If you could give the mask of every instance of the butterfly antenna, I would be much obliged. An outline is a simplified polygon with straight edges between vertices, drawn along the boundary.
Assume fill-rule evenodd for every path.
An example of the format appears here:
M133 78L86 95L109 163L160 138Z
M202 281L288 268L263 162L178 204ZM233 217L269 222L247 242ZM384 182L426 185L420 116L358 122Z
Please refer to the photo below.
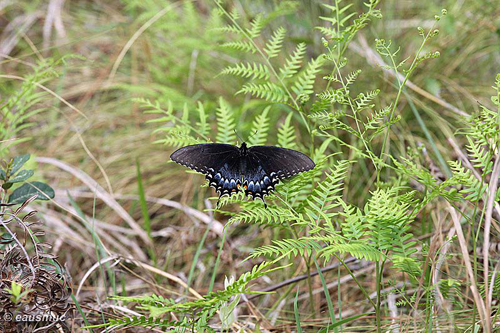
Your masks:
M258 133L258 130L256 130L255 133L254 133L247 139L249 140L253 137Z
M245 142L239 135L236 130L235 128L234 131L236 135L240 141L241 143Z

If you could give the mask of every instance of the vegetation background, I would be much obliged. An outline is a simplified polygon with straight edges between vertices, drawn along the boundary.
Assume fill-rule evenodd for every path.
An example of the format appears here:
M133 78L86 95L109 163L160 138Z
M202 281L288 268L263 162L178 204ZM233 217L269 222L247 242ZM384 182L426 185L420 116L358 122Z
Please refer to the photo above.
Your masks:
M30 202L28 208L38 211L43 238L71 278L73 317L64 324L71 330L100 330L136 326L138 331L152 329L252 331L473 331L498 329L498 227L492 206L496 198L495 166L498 137L498 97L500 58L500 8L496 1L359 1L316 1L160 1L156 0L90 1L0 1L0 156L4 172L15 155L32 154L26 166L35 170L33 179L49 184L56 194L48 203ZM277 190L281 199L271 198L267 212L260 203L240 198L225 201L221 211L214 212L214 190L203 185L203 176L169 162L169 154L177 147L196 142L237 142L233 129L251 142L287 146L311 155L319 165L315 172L297 177ZM278 70L296 59L296 73L288 77ZM374 224L397 233L384 240L382 231L373 229ZM357 27L355 19L371 10L371 15ZM13 188L2 188L1 201L6 201ZM254 291L277 291L268 295L250 295L248 288ZM408 81L395 78L394 67L404 76L410 73ZM339 76L352 81L353 86L340 86ZM242 284L230 290L231 277ZM133 297L155 294L158 298L138 299ZM290 81L279 85L279 75ZM153 316L166 321L152 323ZM209 293L226 289L229 293Z

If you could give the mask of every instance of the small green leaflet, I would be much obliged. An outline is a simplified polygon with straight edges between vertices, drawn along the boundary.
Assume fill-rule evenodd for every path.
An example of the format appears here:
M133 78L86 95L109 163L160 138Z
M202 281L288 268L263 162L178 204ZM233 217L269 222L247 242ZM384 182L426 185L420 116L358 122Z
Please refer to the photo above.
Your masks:
M25 183L14 191L9 197L9 203L19 204L22 203L31 197L36 194L38 195L36 200L48 200L54 198L55 194L54 190L48 185L41 182L35 181L33 182Z

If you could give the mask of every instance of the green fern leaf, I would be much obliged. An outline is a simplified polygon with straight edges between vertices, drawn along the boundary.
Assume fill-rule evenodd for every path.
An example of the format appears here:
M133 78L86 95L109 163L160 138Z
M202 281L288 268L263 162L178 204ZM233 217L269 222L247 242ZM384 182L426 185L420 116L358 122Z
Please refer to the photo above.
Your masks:
M353 72L352 72L346 76L345 82L346 86L349 86L353 84L361 72L361 70L357 70Z
M259 145L265 145L268 134L269 128L269 124L270 118L269 120L268 114L270 109L270 105L263 110L263 112L256 117L252 125L251 134L249 141L250 146Z
M263 246L254 250L248 258L253 258L261 256L272 257L286 256L288 257L301 255L303 256L318 250L321 249L320 244L313 240L309 239L284 239L280 240L274 240L272 245Z
M292 221L296 221L302 217L293 214L289 209L282 208L278 206L269 206L265 208L261 206L263 205L247 204L244 211L238 213L230 219L228 223L234 223L239 222L276 227L277 226L284 226Z
M291 121L293 114L289 113L284 123L282 123L278 130L278 146L285 148L292 149L296 150L297 148L295 130L293 126L291 125Z
M235 124L232 112L227 104L224 99L220 98L219 103L219 107L216 112L218 129L217 130L216 142L221 143L233 144L236 140L235 129Z
M318 182L317 187L307 199L304 207L304 211L313 226L318 225L320 220L330 223L331 219L338 213L335 210L340 204L338 199L343 187L341 183L347 175L347 171L350 165L350 161L339 161L331 168L329 173L326 174L326 178L322 181Z
M380 90L376 89L365 94L366 93L360 93L355 100L357 108L357 112L359 112L365 109L374 107L374 104L370 104L371 101L379 94Z
M235 42L228 42L221 45L222 47L234 49L240 51L246 52L253 53L257 52L257 50L254 45L254 44L248 41L237 41Z
M261 64L255 63L248 63L246 64L240 63L233 66L229 66L221 71L221 74L226 75L231 75L254 79L265 79L265 80L269 79L270 75L269 71L267 67Z
M254 39L260 36L260 33L263 26L263 22L262 15L257 15L255 19L251 21L251 28L247 30L247 32L250 38L253 39Z
M299 43L296 48L294 52L286 62L283 68L280 69L281 78L283 79L290 78L298 72L299 70L306 51L306 43Z
M277 56L281 49L286 32L285 28L279 27L275 32L273 36L269 42L265 46L264 50L267 55L268 59L269 59L273 58Z
M249 83L245 84L237 94L244 93L249 93L253 96L264 99L269 101L278 102L285 102L288 100L288 96L281 87L275 84L270 82L265 82L267 83L259 84Z
M207 116L205 112L203 104L200 102L198 102L197 110L198 112L199 120L196 124L200 134L204 136L208 136L209 134L210 127L207 122Z
M304 95L309 95L313 93L313 88L316 76L319 72L324 61L323 56L320 56L315 59L311 60L305 70L297 79L293 87L292 86L292 90L297 96Z
M356 258L371 261L381 261L384 257L383 253L378 250L369 244L365 242L355 242L357 243L339 244L332 244L325 246L320 252L321 257L328 261L335 255L338 253L342 255L343 254L347 253Z
M364 221L362 213L359 208L353 206L346 203L342 200L339 201L342 206L344 210L338 214L344 217L343 221L341 223L341 227L342 233L347 239L352 240L359 240L365 236L366 232L366 225Z
M233 25L225 25L227 26L217 27L212 29L212 30L222 32L239 34L240 36L242 33L241 31L237 26Z

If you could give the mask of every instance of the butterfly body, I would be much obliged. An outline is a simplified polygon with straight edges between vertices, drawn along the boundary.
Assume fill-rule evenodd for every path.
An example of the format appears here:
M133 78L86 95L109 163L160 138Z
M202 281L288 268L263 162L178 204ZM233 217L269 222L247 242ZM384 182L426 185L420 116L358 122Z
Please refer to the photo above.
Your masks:
M171 154L171 159L175 162L188 167L204 174L210 186L215 188L220 197L236 193L242 186L246 195L264 200L264 196L270 194L274 189L279 180L291 177L298 173L313 169L315 165L311 159L302 153L289 149L271 146L256 146L248 147L245 142L239 147L227 144L210 143L192 145L181 148Z

